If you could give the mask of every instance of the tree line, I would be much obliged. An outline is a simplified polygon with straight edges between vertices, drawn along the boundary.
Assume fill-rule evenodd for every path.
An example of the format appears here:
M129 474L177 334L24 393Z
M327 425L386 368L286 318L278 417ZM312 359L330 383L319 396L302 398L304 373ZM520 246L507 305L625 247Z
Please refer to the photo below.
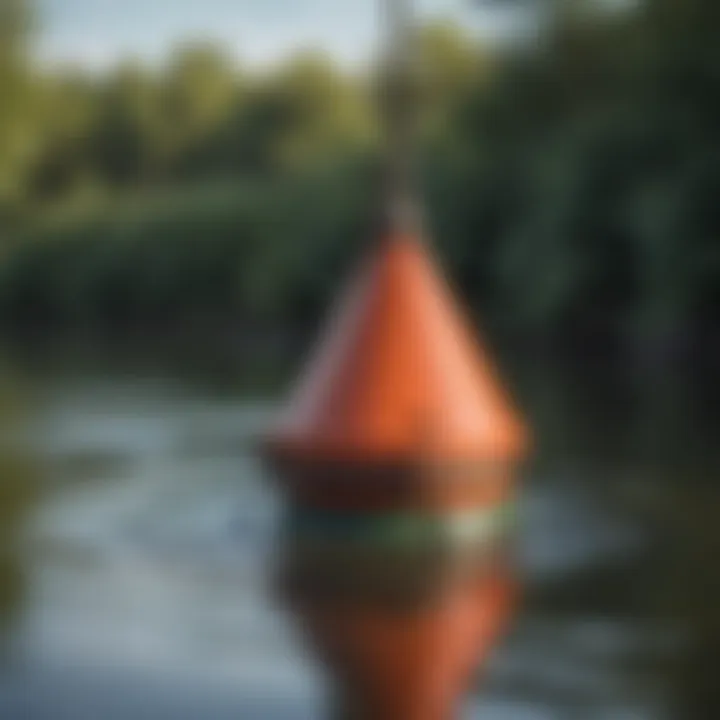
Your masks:
M0 288L0 317L10 329L80 328L110 332L145 325L229 323L257 326L315 323L367 235L377 187L378 131L373 105L373 73L347 73L318 53L302 53L269 70L244 69L215 46L181 46L159 69L129 63L103 75L41 70L32 63L32 27L16 0L13 21L2 24L11 39L0 44L0 77L7 100L0 108ZM534 41L505 51L489 50L454 25L440 23L424 30L421 46L423 103L421 173L432 231L449 271L473 309L491 322L522 332L551 337L589 334L612 338L704 336L715 327L720 300L720 212L717 201L720 182L720 9L713 0L647 0L618 9L589 1L555 4L545 32Z

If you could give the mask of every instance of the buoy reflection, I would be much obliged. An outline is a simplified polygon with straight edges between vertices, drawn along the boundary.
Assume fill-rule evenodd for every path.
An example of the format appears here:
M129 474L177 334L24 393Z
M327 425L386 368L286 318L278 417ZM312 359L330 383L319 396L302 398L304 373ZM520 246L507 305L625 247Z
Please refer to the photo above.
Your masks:
M451 720L469 685L510 621L519 594L507 531L491 535L479 531L474 539L459 532L451 517L417 519L414 534L409 520L392 535L388 522L385 534L378 534L379 519L345 523L351 527L312 528L308 519L291 512L284 525L276 588L325 668L337 698L337 718L391 720Z

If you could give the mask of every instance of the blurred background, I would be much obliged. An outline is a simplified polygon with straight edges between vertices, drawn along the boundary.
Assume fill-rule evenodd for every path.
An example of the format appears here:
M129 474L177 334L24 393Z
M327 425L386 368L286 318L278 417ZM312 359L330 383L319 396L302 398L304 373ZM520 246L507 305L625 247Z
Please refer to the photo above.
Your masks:
M322 684L284 617L266 598L265 583L278 501L264 484L252 447L285 392L340 283L369 238L377 201L380 136L374 102L379 21L375 1L286 0L0 0L0 718L284 718L317 717ZM538 450L527 473L522 544L527 595L515 629L479 680L475 708L487 718L716 718L720 653L719 393L720 321L720 5L714 0L428 0L422 4L420 55L424 104L420 156L423 196L435 245L459 294L496 354L505 377L537 435Z

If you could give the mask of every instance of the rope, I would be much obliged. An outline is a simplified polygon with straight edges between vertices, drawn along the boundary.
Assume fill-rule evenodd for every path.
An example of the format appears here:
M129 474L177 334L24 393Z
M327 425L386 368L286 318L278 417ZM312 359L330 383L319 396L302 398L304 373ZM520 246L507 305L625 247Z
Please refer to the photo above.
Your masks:
M412 0L382 0L387 33L380 106L384 131L386 174L385 195L383 199L386 225L388 230L417 234L420 229L420 214L416 196L415 174L418 97L415 19Z

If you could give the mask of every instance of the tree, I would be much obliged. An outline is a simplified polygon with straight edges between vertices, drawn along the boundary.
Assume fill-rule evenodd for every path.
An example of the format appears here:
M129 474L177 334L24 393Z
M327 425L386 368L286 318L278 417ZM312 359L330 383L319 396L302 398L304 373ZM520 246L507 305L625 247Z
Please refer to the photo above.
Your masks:
M31 26L31 8L25 0L4 0L0 6L0 213L11 204L20 200L24 189L25 174L36 150L37 137L34 112L36 100L27 52L27 41Z
M33 166L28 192L34 200L42 202L64 199L97 183L101 176L91 142L101 109L97 90L92 81L78 72L44 77L42 84L42 112L41 117L42 151Z
M163 143L168 161L180 170L189 167L203 167L203 156L212 140L227 123L240 99L240 84L237 70L229 58L213 46L205 44L189 44L180 46L174 53L160 82L159 92L162 104L162 137L156 140Z
M161 116L156 82L139 64L125 63L113 73L99 94L100 111L97 115L92 139L92 149L97 161L101 175L109 183L118 185L144 182L156 179L162 171L163 156Z
M252 168L269 170L294 170L367 145L373 138L373 122L368 97L360 83L341 74L324 55L314 53L304 53L294 57L254 87L241 122L240 134L242 151Z

